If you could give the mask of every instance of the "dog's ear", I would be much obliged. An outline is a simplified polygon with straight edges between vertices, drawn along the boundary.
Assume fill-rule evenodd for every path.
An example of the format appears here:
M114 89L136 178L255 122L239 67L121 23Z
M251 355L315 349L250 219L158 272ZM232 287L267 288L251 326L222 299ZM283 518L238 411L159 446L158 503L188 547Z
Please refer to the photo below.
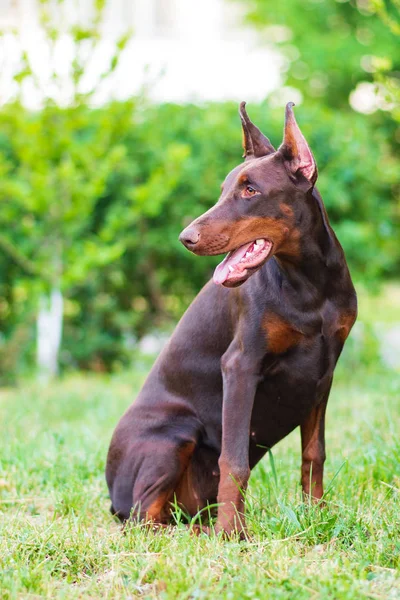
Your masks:
M299 173L313 186L317 179L318 173L316 163L312 153L306 141L297 124L293 111L294 102L290 102L286 105L285 118L284 139L282 144L279 148L279 151L283 156L285 164L291 174L296 177Z
M243 159L248 160L265 156L275 152L275 149L267 137L263 135L259 129L251 121L245 108L246 104L245 102L241 102L239 112L242 124L243 134L243 144L244 152Z

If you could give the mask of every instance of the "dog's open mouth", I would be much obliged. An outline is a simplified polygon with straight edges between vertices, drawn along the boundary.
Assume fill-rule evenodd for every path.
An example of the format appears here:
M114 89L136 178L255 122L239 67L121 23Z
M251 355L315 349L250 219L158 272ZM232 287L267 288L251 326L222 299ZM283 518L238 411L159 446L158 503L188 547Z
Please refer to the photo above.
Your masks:
M256 239L258 240L246 244L233 251L229 252L222 262L216 268L213 277L214 283L231 286L243 281L250 275L249 271L256 269L267 259L270 254L273 245L272 242L266 239Z

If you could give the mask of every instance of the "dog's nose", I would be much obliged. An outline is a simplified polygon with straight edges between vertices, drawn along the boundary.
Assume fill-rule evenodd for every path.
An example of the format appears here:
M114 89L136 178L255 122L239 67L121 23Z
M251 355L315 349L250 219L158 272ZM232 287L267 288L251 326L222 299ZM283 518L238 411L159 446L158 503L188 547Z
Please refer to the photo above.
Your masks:
M182 232L179 237L179 239L187 248L191 248L195 246L198 242L200 238L200 234L197 228L189 226L185 229Z

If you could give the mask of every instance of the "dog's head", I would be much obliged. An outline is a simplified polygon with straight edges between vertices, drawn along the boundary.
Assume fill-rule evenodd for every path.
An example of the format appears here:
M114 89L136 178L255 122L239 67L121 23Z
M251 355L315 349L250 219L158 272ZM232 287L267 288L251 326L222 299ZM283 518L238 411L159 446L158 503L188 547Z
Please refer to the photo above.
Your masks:
M271 143L249 119L244 102L239 106L243 132L244 162L230 172L223 183L221 196L215 206L192 222L180 235L181 242L191 251L199 255L216 255L229 252L215 270L214 282L229 287L241 285L273 255L280 255L295 260L299 255L300 222L305 218L303 206L317 179L317 167L311 151L295 120L292 102L286 105L284 139L279 149L275 150Z

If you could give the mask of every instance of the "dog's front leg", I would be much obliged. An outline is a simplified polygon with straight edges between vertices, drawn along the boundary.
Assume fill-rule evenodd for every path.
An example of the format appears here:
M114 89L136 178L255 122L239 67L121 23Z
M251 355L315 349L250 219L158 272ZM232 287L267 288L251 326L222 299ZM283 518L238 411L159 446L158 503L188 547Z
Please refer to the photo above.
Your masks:
M244 503L244 496L250 474L249 461L249 446L250 424L254 398L259 378L257 362L252 360L249 353L244 352L243 346L234 340L222 358L221 364L223 379L222 439L221 454L219 459L220 477L218 493L218 515L216 527L216 532L223 532L228 535L238 531L243 538L245 532Z

